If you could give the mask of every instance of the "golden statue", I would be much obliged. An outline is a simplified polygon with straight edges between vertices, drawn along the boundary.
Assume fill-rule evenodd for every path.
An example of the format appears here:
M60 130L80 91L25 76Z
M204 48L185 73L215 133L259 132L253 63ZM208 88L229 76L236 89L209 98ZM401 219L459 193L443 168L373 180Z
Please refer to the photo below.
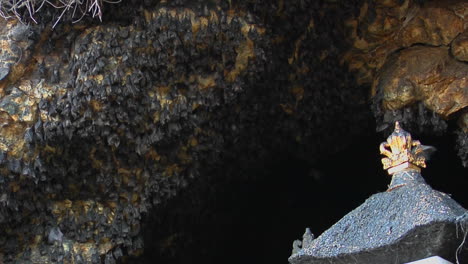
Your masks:
M386 142L383 142L380 146L380 153L386 156L386 157L382 159L384 169L388 169L388 173L392 175L398 172L403 171L414 170L420 172L420 168L425 168L426 166L425 162L426 158L424 153L427 147L422 145L418 140L413 140L410 134L401 128L398 121L396 122L394 132L388 137Z

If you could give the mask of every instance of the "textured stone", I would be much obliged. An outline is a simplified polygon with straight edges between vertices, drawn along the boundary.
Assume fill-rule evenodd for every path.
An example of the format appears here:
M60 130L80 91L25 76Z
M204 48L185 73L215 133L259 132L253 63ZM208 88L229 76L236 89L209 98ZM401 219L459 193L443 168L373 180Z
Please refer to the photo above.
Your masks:
M467 7L462 1L442 2L430 1L420 6L417 2L407 1L389 4L384 1L378 1L374 4L364 0L359 16L347 21L350 31L350 40L354 43L353 48L348 53L345 59L351 70L357 71L360 83L372 83L378 72L385 62L388 56L397 51L414 45L447 46L465 29L465 18L462 14Z
M382 68L377 81L377 89L383 93L383 98L382 103L385 110L395 110L422 101L427 108L436 113L444 117L448 117L453 114L468 106L468 67L464 64L454 59L450 56L448 48L442 47L438 48L434 47L413 47L403 50L387 60L386 64Z
M397 38L403 47L409 47L415 44L423 44L432 46L449 45L457 35L464 31L464 18L458 16L452 9L450 5L445 5L437 3L431 5L420 7L414 6L405 14L404 21L399 29Z
M465 32L461 34L456 38L453 41L451 45L451 51L454 57L457 59L461 61L468 62L468 31L465 31Z
M226 180L230 177L238 177L239 168L260 166L262 160L272 153L287 151L307 159L340 150L352 141L338 136L346 134L350 137L360 135L366 128L371 117L365 101L358 99L366 93L365 89L350 89L354 84L352 76L339 63L345 45L331 40L344 38L340 20L354 5L344 6L313 1L274 3L251 1L238 2L233 8L227 1L201 1L126 1L109 7L110 16L101 23L84 18L80 22L59 24L51 31L56 18L45 5L37 24L25 29L14 20L7 21L0 39L4 46L0 63L11 71L0 83L0 115L2 128L0 142L1 199L0 208L0 246L5 261L47 263L59 261L97 263L101 258L110 263L124 255L139 256L143 248L141 227L142 215L164 203L194 181L210 182L210 177ZM47 244L50 227L57 227L63 235L61 243ZM220 173L213 172L221 163L230 165ZM315 27L314 21L329 21L326 25ZM318 12L323 9L333 12Z
M395 121L404 121L406 126L418 133L438 135L444 134L448 126L447 120L456 118L465 111L468 103L466 75L468 68L466 62L466 33L468 13L468 6L465 1L362 1L360 8L360 13L345 22L349 29L349 41L353 44L342 61L347 63L349 70L356 73L358 83L372 86L371 93L373 104L373 111L376 118L378 131L387 131ZM460 155L462 162L466 165L467 156Z
M6 194L5 203L0 204L2 230L11 225L18 209L26 216L19 221L37 223L9 229L1 234L14 241L34 241L31 261L38 263L53 262L55 258L92 263L96 254L104 256L109 263L115 259L108 251L124 247L131 255L138 255L143 246L139 237L141 213L153 204L158 204L170 197L198 173L195 157L202 151L198 145L220 145L220 136L200 122L209 118L211 109L220 104L231 102L241 90L237 88L240 84L252 82L263 68L262 45L264 30L253 22L247 22L244 15L210 8L205 16L198 10L162 7L146 11L138 25L117 26L112 24L88 27L84 33L81 28L64 28L53 31L40 26L29 28L14 22L8 24L9 32L0 38L3 47L0 62L10 67L10 74L0 82L1 150L6 160L1 174L10 175L0 187L1 192ZM28 255L18 255L13 247L5 251L7 261L13 258L28 259ZM44 245L42 239L34 240L38 235L57 242L53 245ZM47 234L43 230L45 226L57 226ZM68 249L66 254L56 251L63 246ZM37 250L42 247L47 256ZM251 80L244 80L247 74Z

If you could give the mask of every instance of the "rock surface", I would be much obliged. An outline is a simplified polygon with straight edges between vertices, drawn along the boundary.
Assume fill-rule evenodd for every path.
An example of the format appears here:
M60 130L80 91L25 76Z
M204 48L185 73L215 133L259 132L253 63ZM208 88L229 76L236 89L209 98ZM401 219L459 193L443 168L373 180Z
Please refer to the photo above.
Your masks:
M1 144L0 208L1 254L4 262L29 260L35 263L52 263L57 261L96 263L103 259L105 263L112 263L123 256L139 256L143 248L141 227L142 215L166 201L191 182L217 176L210 169L233 159L222 178L236 177L235 169L255 166L275 151L290 151L307 158L334 152L343 148L349 139L337 139L340 134L357 135L366 128L370 115L363 96L367 91L354 86L351 75L338 62L345 45L334 41L344 35L343 27L333 19L351 10L335 4L313 2L278 3L272 6L254 0L232 6L225 1L200 1L196 3L156 1L152 3L123 3L108 7L115 16L100 23L85 18L76 24L64 22L51 29L55 21L50 8L36 18L41 24L25 26L16 20L1 20L1 63L3 77L0 82ZM334 11L328 14L317 12L322 9ZM323 21L320 27L314 26L315 21Z
M456 37L453 41L451 45L451 49L453 56L457 59L461 61L468 62L468 31L465 30L465 31Z
M377 122L377 130L388 130L395 121L404 121L407 127L418 134L442 134L446 132L449 120L462 118L468 103L468 89L466 79L465 46L468 6L465 1L364 1L361 5L359 15L350 19L346 22L350 29L349 37L353 45L344 58L349 65L349 69L357 74L358 83L371 85L374 104L374 112ZM458 142L460 150L466 148L466 142L459 138ZM458 133L464 137L468 136L464 128L459 126ZM460 153L461 162L468 165L468 157Z
M444 47L427 47L415 46L403 50L388 59L385 65L383 65L380 73L376 80L378 90L382 91L383 95L382 105L384 109L393 110L421 101L427 109L445 118L464 109L468 106L468 68L465 64L454 59L450 56L449 49Z

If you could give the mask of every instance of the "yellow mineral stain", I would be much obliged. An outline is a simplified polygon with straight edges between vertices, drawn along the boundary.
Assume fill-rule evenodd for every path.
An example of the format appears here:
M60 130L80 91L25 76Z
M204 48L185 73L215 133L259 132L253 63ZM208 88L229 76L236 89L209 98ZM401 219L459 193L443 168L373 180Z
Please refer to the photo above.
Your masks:
M178 159L184 164L187 164L191 162L191 157L187 152L187 147L183 146L185 147L181 147L177 155Z
M168 86L158 86L160 87L156 87L157 95L158 96L165 96L169 93L170 89L170 87Z
M210 75L205 77L203 76L196 76L197 81L200 89L203 90L205 90L213 87L216 86L216 81L214 75Z
M289 104L280 104L280 106L284 112L290 115L292 115L294 112L294 108Z
M71 200L67 199L63 201L64 204L62 205L66 208L71 208L73 204L73 202Z
M19 191L20 187L18 183L16 182L10 182L9 187L10 188L12 192L17 193L15 192Z
M365 39L361 38L356 38L354 43L353 46L358 49L365 50L367 50L369 46L369 44Z
M93 75L86 77L91 80L95 80L98 84L101 84L104 78L105 77L101 74L97 74L99 75Z
M191 21L192 29L192 33L195 37L199 31L201 27L201 24L199 20L196 20L194 16L192 16L190 17Z
M86 262L90 261L92 256L92 249L97 247L95 242L91 240L91 241L86 242L84 243L80 243L76 242L72 244L72 249L74 253L75 254L79 254L84 258Z
M169 106L173 103L172 100L167 99L166 96L169 92L170 91L170 87L168 86L160 86L155 88L156 92L156 95L157 99L162 107Z
M329 55L328 50L323 50L320 54L319 59L321 62L325 60L328 56Z
M33 240L33 243L37 245L38 244L41 242L43 237L40 235L36 235Z
M172 164L172 165L167 166L164 172L163 171L163 176L166 177L170 177L174 175L175 173L179 173L183 170L176 164Z
M0 149L5 152L7 152L10 157L19 158L23 156L26 144L24 141L24 133L27 125L23 122L15 122L5 111L0 111L0 128L2 132L2 136L0 139Z
M296 100L297 101L301 101L303 99L304 93L304 88L301 86L293 86L291 89L291 93L295 96Z
M147 152L146 157L147 158L155 161L159 161L161 158L161 156L152 148Z
M47 144L46 145L43 150L44 150L44 152L51 154L55 154L57 151L57 149Z
M227 73L226 79L230 82L233 82L237 77L242 72L247 68L249 59L255 57L254 48L254 43L248 36L249 32L255 30L260 34L264 34L265 30L264 28L257 27L256 25L248 24L243 20L241 20L242 26L241 31L244 36L246 40L239 45L236 49L237 55L235 65L233 70Z
M112 249L113 247L112 241L108 238L103 238L99 244L99 253L102 255L104 255Z
M115 207L108 207L110 208L110 212L106 215L107 222L108 224L112 224L115 218Z
M194 137L190 137L189 141L189 145L192 147L194 147L198 145L198 140Z
M90 100L89 104L91 108L94 112L100 112L102 110L103 106L103 105L100 101L92 99L93 100Z
M95 157L95 154L97 150L95 147L92 147L92 148L89 155L92 162L92 167L96 169L100 169L102 167L103 163L103 162Z
M304 38L305 38L305 34L302 34L300 38L296 40L295 45L295 47L292 55L289 59L288 57L288 63L291 64L292 64L298 59L299 55L299 51L301 47L301 44Z
M122 199L124 203L129 201L128 193L124 192L122 193L121 194L120 192L119 197L122 202Z
M155 112L153 115L153 121L154 123L158 123L160 120L160 112Z
M91 201L83 201L82 204L83 210L85 214L87 214L92 206L93 202Z
M239 45L240 46L236 48L237 55L235 64L234 69L227 74L226 78L229 82L233 82L241 72L242 72L247 68L249 59L254 57L254 42L249 39L247 39L247 40Z
M139 195L137 193L133 193L132 196L132 201L131 199L132 204L137 205L139 204Z
M132 175L131 171L123 168L119 168L118 170L118 174L121 178L124 185L128 185L131 180L132 176Z
M196 103L193 103L192 106L192 111L194 111L200 107L200 104Z
M143 14L147 23L149 24L151 22L153 15L149 10L145 9L144 8Z

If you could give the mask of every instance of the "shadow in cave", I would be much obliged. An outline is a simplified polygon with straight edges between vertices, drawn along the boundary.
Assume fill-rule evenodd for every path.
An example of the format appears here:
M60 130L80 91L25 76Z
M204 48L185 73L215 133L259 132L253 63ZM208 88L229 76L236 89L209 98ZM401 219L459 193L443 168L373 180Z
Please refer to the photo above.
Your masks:
M224 180L220 177L209 182L197 183L182 192L174 199L147 217L145 231L145 251L143 256L129 263L287 263L293 240L301 238L305 228L310 227L313 233L318 236L346 214L361 204L371 195L385 190L391 179L382 168L378 148L384 137L379 134L373 134L361 138L344 150L314 163L298 159L291 155L276 154L261 170L253 169L246 175L241 175L237 178ZM436 146L438 150L422 173L428 183L438 190L448 193L463 206L467 207L468 201L464 187L467 183L466 169L462 167L453 149L454 143L447 137L416 137L424 143Z

